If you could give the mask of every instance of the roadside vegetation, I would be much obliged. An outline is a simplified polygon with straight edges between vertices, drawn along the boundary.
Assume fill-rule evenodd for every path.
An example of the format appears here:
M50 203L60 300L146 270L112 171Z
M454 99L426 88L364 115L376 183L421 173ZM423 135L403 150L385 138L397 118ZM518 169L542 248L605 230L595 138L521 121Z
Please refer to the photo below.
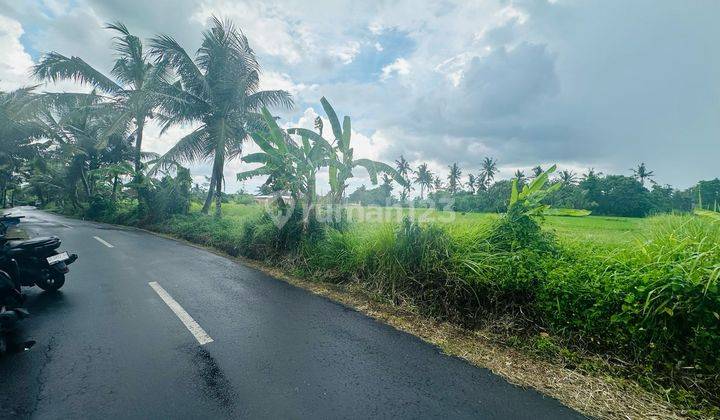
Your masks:
M468 329L499 329L519 346L550 357L560 357L582 366L586 356L603 357L612 373L630 377L696 416L719 415L720 397L720 222L717 215L720 179L703 181L683 191L651 182L654 174L642 163L627 176L587 171L584 175L537 166L527 174L519 169L512 179L499 179L498 161L489 157L478 163L478 173L465 173L457 163L450 166L446 176L432 173L425 162L414 167L402 156L389 164L354 155L350 117L340 118L327 98L319 99L326 118L317 120L314 129L281 126L272 111L294 105L287 91L259 91L260 67L247 40L232 24L215 19L196 55L188 52L168 35L157 35L146 46L120 23L107 26L117 34L113 74L104 75L78 58L48 52L35 69L36 77L55 80L70 79L92 86L91 93L39 93L34 87L0 94L0 195L3 205L31 204L84 218L146 227L239 256L260 260L301 277L327 283L358 285L383 301ZM189 123L196 128L161 156L142 151L143 130L151 120L166 128ZM227 194L223 189L225 165L236 157L256 168L236 175L239 180L260 178L265 206L248 193ZM194 183L186 164L212 161L212 173L205 185ZM373 187L348 191L352 177L367 172ZM322 196L317 193L317 175L323 170L329 175L329 194ZM248 142L254 142L261 152L243 154Z

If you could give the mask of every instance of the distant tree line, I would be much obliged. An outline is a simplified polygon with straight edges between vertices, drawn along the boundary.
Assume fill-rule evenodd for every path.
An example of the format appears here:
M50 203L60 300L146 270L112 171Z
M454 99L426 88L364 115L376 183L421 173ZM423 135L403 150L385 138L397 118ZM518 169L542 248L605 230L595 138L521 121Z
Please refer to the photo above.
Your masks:
M632 170L632 175L603 174L592 169L579 176L572 171L560 171L550 184L562 184L561 188L551 193L544 199L545 203L558 208L583 209L591 210L595 215L642 217L654 214L674 212L688 212L697 207L713 209L720 205L720 179L701 181L689 189L676 189L669 185L660 185L653 180L654 174L643 163ZM497 161L492 158L484 158L479 173L468 173L463 183L462 171L457 163L450 165L445 179L431 172L426 163L422 163L414 170L402 155L396 162L396 168L399 174L408 180L408 185L395 194L392 179L386 178L380 186L370 189L363 185L347 197L349 202L370 205L429 206L463 212L506 212L512 179L494 180L498 172ZM544 171L537 165L528 176L521 170L516 171L513 178L522 186ZM414 188L419 194L413 199L409 199L410 192Z

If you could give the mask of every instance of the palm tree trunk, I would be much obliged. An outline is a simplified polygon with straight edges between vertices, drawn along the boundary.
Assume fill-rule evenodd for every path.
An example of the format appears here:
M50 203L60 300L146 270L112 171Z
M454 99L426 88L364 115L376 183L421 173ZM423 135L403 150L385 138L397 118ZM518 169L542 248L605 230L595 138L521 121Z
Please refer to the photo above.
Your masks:
M215 207L215 214L214 214L216 218L220 218L221 216L222 188L223 165L221 161L218 165L216 179L217 179L216 184ZM216 159L216 164L218 163Z
M204 214L208 214L215 192L215 182L216 184L214 168L212 174L211 172L211 177L210 184L207 196L202 209L202 213Z
M217 136L215 146L215 152L213 168L216 180L216 195L215 199L216 201L215 218L221 218L221 210L222 190L224 163L224 157L226 140L226 122L223 118L218 121L217 132Z
M80 175L84 190L89 201L91 194L88 182L86 177L84 168L82 166L80 169Z
M141 116L136 116L136 124L137 128L136 133L136 139L134 159L134 167L136 174L139 174L142 168L141 152L142 148L143 136L145 118Z
M116 201L117 188L118 184L118 175L116 174L113 179L113 183L112 190L111 198L113 202Z
M141 115L137 115L135 118L136 128L136 138L134 158L134 168L135 172L134 177L134 181L138 202L138 212L141 219L145 217L148 212L146 196L142 178L142 166L141 155L145 117Z

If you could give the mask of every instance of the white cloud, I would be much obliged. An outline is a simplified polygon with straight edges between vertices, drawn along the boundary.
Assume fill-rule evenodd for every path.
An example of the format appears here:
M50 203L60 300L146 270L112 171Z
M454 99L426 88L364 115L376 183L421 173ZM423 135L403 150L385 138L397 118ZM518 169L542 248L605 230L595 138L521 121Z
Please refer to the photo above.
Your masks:
M408 75L410 72L411 65L406 59L402 58L398 58L392 63L382 68L381 80L386 80L390 78L393 74L402 75Z
M173 126L161 135L161 127L154 121L150 121L145 128L143 134L143 150L160 154L164 154L182 138L193 131L197 127L189 126Z
M316 100L318 85L314 84L295 83L290 76L286 73L271 71L262 71L260 78L260 90L285 90L291 94L295 102L301 102L309 100Z
M293 25L288 21L281 8L269 3L227 1L219 0L204 2L192 15L193 20L205 25L212 15L230 19L241 28L251 41L251 45L259 51L266 54L277 57L290 64L296 64L300 62L305 51L313 46L312 41L308 39L301 25Z
M331 54L341 60L342 63L346 65L351 63L360 51L361 44L357 41L350 41L345 44L340 46L331 48L330 51Z
M34 64L30 55L26 52L24 47L20 41L20 38L24 33L22 25L17 21L6 16L0 15L0 57L3 57L0 61L0 90L8 91L16 89L23 86L29 85L29 72L32 65Z
M42 0L42 4L53 14L58 15L65 13L69 6L69 2L61 0Z

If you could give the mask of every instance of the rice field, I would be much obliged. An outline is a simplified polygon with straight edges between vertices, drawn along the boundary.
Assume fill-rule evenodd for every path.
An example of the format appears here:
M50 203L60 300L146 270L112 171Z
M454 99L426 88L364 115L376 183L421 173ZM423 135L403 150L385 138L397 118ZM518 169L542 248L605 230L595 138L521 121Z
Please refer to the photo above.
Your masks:
M581 242L588 241L596 244L607 245L626 243L642 236L650 226L649 219L620 217L592 216L584 217L546 216L543 227L557 235L560 240L571 242ZM498 218L499 214L485 213L462 213L420 208L376 207L347 206L349 218L355 222L354 229L359 233L375 225L399 223L406 216L410 216L422 222L431 222L448 225L449 231L465 231L483 228ZM231 203L224 203L223 208L223 217L241 223L248 219L258 215L264 211L264 207L260 205L250 205ZM192 207L192 212L199 212L201 206L195 202Z

